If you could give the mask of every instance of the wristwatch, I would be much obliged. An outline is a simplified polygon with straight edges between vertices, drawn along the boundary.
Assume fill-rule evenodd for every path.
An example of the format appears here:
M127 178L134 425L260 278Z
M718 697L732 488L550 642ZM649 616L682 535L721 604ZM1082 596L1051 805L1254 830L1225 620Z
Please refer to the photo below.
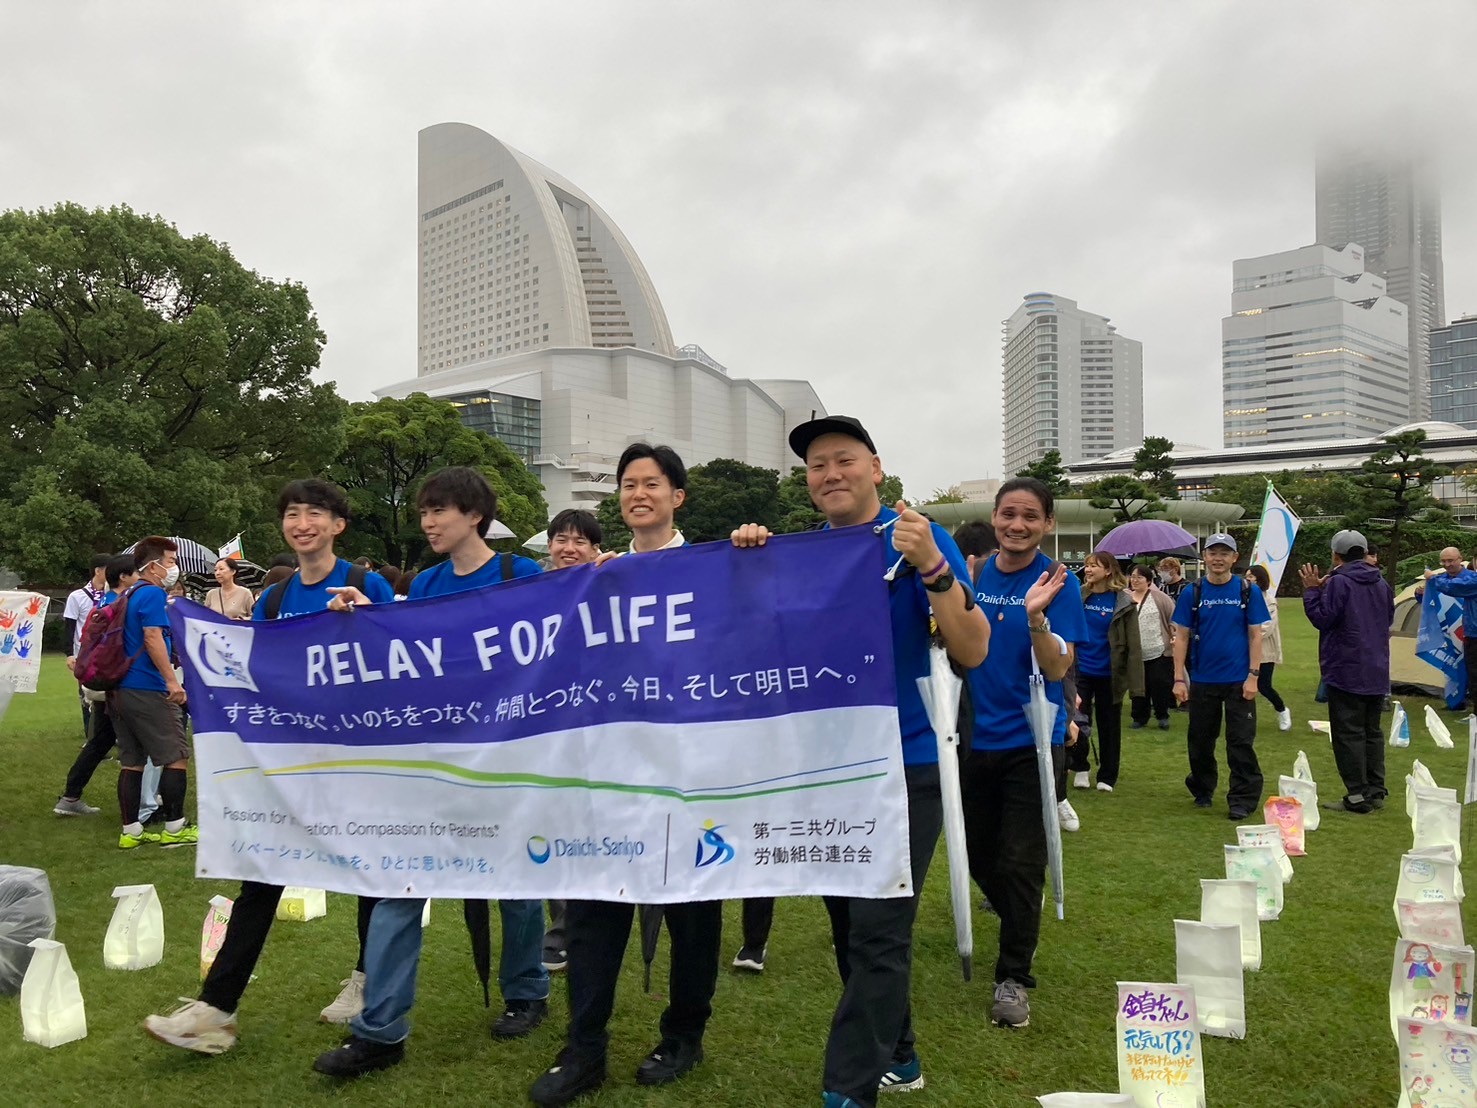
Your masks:
M940 594L949 592L956 585L956 578L950 570L947 569L931 582L925 582L924 586L927 591Z
M1039 624L1030 624L1028 621L1028 631L1031 633L1050 633L1051 627L1048 617L1043 614Z

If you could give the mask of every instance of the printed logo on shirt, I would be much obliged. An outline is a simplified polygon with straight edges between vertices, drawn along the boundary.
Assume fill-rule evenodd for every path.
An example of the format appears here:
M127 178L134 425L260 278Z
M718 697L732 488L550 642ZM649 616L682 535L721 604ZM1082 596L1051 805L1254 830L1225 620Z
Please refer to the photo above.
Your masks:
M1025 606L1025 595L1012 595L1002 594L992 595L981 592L977 594L977 603L981 605L989 604L995 606Z
M1232 597L1206 597L1201 600L1201 607L1213 607L1218 606L1241 607L1241 600L1239 596Z
M216 688L240 688L255 692L259 691L250 671L249 664L255 629L248 624L240 623L221 625L185 617L185 649L203 683Z

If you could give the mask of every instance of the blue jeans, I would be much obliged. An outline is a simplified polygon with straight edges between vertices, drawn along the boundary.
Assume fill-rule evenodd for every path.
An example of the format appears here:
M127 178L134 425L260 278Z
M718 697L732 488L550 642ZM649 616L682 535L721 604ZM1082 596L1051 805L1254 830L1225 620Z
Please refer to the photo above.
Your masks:
M350 1027L356 1037L382 1043L397 1043L408 1037L410 1027L407 1016L414 1003L418 962L422 945L421 920L425 899L394 898L380 901L374 908L365 949L365 993L362 1013L351 1020ZM547 1000L550 990L549 975L541 963L544 922L542 901L498 901L503 931L497 980L504 1000Z

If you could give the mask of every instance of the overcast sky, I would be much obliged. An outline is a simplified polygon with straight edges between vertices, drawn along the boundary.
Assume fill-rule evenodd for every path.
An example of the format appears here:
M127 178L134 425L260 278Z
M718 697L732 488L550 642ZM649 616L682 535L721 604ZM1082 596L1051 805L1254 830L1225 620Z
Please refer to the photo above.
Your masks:
M123 202L230 243L239 260L262 274L306 284L328 338L321 372L353 400L415 373L416 131L439 121L470 122L520 149L588 191L623 229L650 271L679 345L695 341L739 377L809 377L831 411L860 415L913 496L964 478L1000 476L1001 324L1030 290L1067 295L1144 343L1146 430L1183 442L1220 443L1219 323L1229 306L1231 261L1312 242L1314 138L1328 126L1429 135L1445 156L1444 242L1447 315L1477 312L1476 5L1466 0L1337 0L1301 3L1074 0L875 3L748 0L744 3L628 2L83 3L0 0L5 42L0 91L10 109L0 130L0 205L32 209L65 200L104 206Z

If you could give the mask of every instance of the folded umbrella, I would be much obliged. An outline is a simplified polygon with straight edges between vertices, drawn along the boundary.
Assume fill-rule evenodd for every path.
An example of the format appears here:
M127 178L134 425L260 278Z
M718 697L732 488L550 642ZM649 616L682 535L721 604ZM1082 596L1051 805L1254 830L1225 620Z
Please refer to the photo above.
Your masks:
M484 899L466 899L463 903L465 920L469 935L475 968L479 977L484 995L484 1007L490 1007L490 965L491 951L489 902Z
M641 935L641 948L644 967L643 990L649 994L651 987L651 970L655 957L664 917L664 905L642 905L638 906L639 923Z
M1053 731L1058 709L1046 696L1045 680L1037 664L1033 649L1029 701L1023 707L1031 726L1038 759L1043 823L1046 836L1049 869L1058 920L1064 919L1064 885L1061 836L1057 813L1057 799L1055 793L1055 773L1051 751Z
M964 981L970 981L972 976L972 918L970 898L970 880L959 774L959 753L958 714L962 679L954 672L942 647L935 646L930 649L930 675L917 681L937 742L945 838L949 867L952 910L955 924L956 940Z

